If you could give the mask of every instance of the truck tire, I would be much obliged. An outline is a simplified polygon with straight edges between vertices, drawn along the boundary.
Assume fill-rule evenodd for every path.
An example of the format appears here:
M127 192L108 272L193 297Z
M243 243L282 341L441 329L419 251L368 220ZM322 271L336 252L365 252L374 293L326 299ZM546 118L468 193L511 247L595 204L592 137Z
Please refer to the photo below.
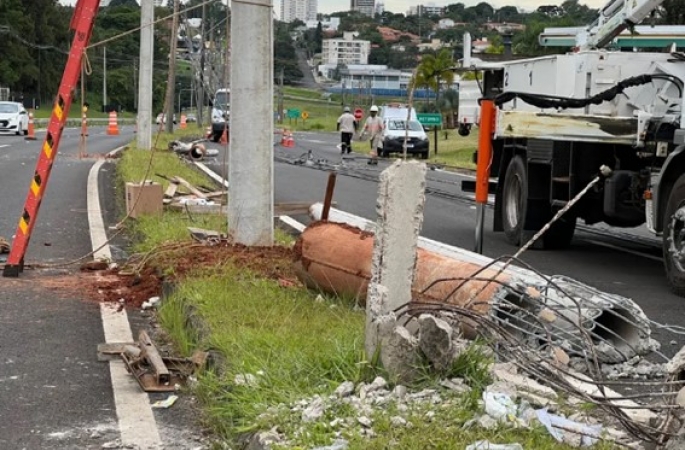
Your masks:
M516 155L510 162L506 172L502 198L502 222L505 235L508 242L516 246L523 246L538 230L524 230L523 228L526 217L528 205L528 178L525 161L522 156ZM576 225L576 218L568 212L556 221L540 239L540 243L544 249L558 249L567 248L572 241ZM556 211L539 212L545 216L537 218L536 222L544 224L551 220Z
M663 256L666 274L671 289L676 295L685 296L685 174L682 174L676 181L669 195L668 200L664 214L664 229L662 241L663 249Z
M503 189L502 200L502 222L504 231L507 241L513 245L518 246L522 245L523 224L526 212L527 186L527 175L525 163L521 156L514 156L507 167Z

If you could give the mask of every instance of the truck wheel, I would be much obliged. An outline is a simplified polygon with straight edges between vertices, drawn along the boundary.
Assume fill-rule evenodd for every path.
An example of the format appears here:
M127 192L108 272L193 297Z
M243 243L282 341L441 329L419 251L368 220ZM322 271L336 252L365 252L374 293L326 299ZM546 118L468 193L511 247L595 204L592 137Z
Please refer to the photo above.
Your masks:
M421 159L425 159L424 160L429 158L429 152L427 151L421 153Z
M663 255L666 274L671 289L676 295L685 296L685 173L677 179L670 193L664 214L663 251Z
M508 242L516 246L522 245L522 237L523 223L526 211L527 187L527 175L524 161L521 156L515 156L510 162L507 168L503 190L502 199L502 221L505 235Z
M523 157L515 156L510 162L506 173L502 198L502 222L507 242L517 246L523 246L532 236L531 231L534 233L542 227L524 232L523 228L526 217L528 204L528 182L526 166ZM573 239L577 219L568 212L553 224L539 240L544 249L559 249L568 247ZM539 213L545 215L537 218L535 222L545 224L553 217L554 212L548 211Z

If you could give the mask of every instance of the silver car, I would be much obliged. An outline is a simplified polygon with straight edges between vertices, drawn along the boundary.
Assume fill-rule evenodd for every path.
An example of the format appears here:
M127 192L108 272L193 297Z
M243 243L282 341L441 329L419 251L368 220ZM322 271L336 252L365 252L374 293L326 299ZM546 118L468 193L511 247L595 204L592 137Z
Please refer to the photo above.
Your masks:
M28 113L22 104L17 102L2 101L0 104L0 132L5 133L14 133L18 135L22 134L27 135L28 131L29 117Z

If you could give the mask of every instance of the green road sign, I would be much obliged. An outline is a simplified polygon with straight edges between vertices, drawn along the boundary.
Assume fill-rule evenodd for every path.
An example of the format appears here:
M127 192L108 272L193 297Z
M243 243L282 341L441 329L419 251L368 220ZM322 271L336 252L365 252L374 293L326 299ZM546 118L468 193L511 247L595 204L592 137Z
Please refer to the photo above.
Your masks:
M291 119L295 119L300 118L301 114L301 111L298 109L288 109L287 112L287 117Z
M419 123L425 126L438 126L442 125L442 115L438 113L418 113L417 116Z

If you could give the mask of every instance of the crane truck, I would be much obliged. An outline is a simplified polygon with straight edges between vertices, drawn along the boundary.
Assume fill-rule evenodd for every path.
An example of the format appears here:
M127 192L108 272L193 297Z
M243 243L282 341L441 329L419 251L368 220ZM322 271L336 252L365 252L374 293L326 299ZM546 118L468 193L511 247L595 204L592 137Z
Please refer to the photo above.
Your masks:
M685 54L676 52L674 48L664 52L619 52L606 48L616 36L638 24L656 10L662 0L612 0L599 10L598 20L578 33L573 51L568 53L494 63L473 63L469 48L465 48L461 70L474 70L480 77L482 97L495 103L495 115L490 176L496 179L494 230L503 232L510 244L522 246L597 175L602 178L546 232L535 246L545 248L563 248L570 244L579 218L588 224L605 223L614 227L636 227L644 225L662 239L666 275L673 292L685 296L685 112Z

